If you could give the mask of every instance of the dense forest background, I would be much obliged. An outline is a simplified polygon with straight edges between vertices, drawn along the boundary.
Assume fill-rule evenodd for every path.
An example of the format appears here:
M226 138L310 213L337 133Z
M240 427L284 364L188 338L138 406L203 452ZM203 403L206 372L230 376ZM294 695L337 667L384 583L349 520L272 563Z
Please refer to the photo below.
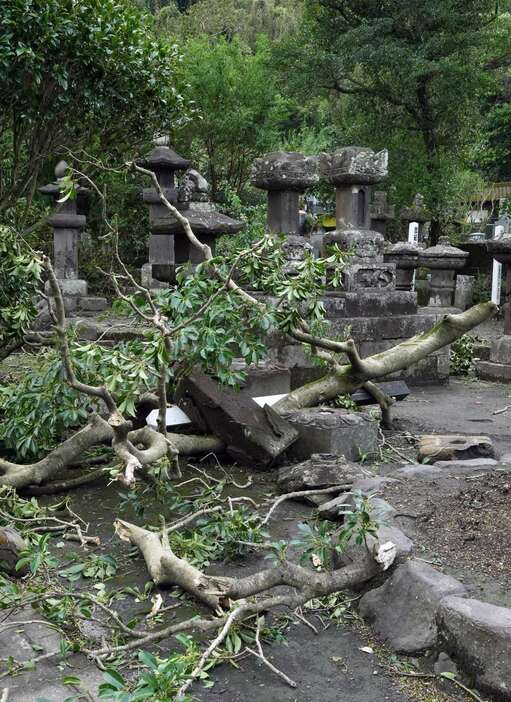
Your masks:
M40 225L49 206L37 193L37 187L53 180L53 169L57 158L79 155L94 176L94 158L110 166L148 151L155 135L167 135L178 152L190 158L209 181L213 197L225 210L261 225L261 195L248 185L251 160L266 151L282 149L316 153L350 144L389 149L390 175L384 187L398 211L420 191L431 214L431 237L434 242L441 232L455 235L470 196L497 181L511 179L511 21L507 3L485 0L172 0L159 2L155 0L48 0L44 12L34 10L31 0L6 0L0 11L3 26L8 29L0 43L0 210L2 221L23 232L41 248L50 246L49 230ZM97 174L109 193L108 208L117 215L123 253L135 268L146 260L147 213L139 198L139 186L112 172ZM82 256L85 278L99 281L96 265L101 256L101 220L93 199L89 215L89 241Z

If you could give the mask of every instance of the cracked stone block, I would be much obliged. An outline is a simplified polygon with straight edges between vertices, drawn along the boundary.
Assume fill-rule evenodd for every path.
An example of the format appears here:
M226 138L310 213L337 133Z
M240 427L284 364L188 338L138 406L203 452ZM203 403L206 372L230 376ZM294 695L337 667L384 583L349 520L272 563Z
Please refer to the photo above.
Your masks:
M179 383L176 393L176 403L191 417L189 405L193 404L208 430L223 440L227 451L232 458L249 466L269 467L298 437L298 430L266 404L262 409L252 399L216 382L200 370L196 369Z
M438 626L443 646L461 667L472 676L476 686L482 690L492 695L492 699L511 700L511 609L497 606L472 599L468 599L451 596L442 601L437 616Z
M418 456L418 460L423 463L425 460L434 461L448 461L458 459L468 459L481 457L490 458L495 458L495 451L491 439L486 436L444 435L424 435L419 437Z
M279 471L277 480L279 488L283 493L325 488L350 482L359 477L361 471L357 465L347 461L343 457L332 454L314 454L307 460L298 464L282 467Z
M398 566L391 576L382 586L367 593L361 599L359 612L394 651L405 653L418 653L435 645L438 635L436 616L441 602L448 596L456 595L461 598L467 594L464 586L457 580L436 570L427 564L414 560L410 560Z
M21 577L27 573L29 569L27 565L16 571L16 564L20 557L20 552L27 548L27 544L17 530L11 527L0 527L0 570L16 577Z
M297 429L299 437L288 453L289 458L297 460L304 460L316 453L327 453L342 456L349 460L356 460L365 455L372 455L377 451L378 441L378 422L368 415L329 407L317 407L292 411L286 414L286 419Z

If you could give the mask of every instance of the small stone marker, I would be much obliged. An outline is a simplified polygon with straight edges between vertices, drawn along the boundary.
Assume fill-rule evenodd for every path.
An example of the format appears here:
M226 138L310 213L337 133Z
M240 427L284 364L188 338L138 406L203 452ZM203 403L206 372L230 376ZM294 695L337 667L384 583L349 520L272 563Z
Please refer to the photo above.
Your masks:
M495 452L491 439L485 436L444 435L424 435L419 438L418 459L421 462L430 461L428 462L449 461L456 459L468 459L480 457L487 457L491 458L495 457Z
M209 431L221 438L225 442L227 452L236 460L251 467L255 466L268 467L299 437L296 429L267 405L262 408L252 399L221 385L196 368L191 374L180 382L176 395L177 404L191 417L190 404L194 407Z

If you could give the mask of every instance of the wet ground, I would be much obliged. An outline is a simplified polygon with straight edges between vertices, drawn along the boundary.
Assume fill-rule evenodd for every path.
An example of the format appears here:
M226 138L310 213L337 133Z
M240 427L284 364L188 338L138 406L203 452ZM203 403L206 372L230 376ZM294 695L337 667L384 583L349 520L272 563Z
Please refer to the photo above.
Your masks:
M292 621L286 635L288 645L272 645L266 652L271 661L297 683L295 690L289 687L252 657L239 661L239 669L226 664L210 672L215 685L206 691L197 686L192 690L202 702L213 702L218 699L227 702L265 702L273 700L309 702L313 700L363 702L386 700L394 702L445 702L463 699L449 687L442 691L428 683L419 685L387 674L388 658L361 651L362 646L375 645L370 633L351 620L340 626L330 623L326 630L312 617L318 629L318 635L300 621ZM511 386L453 379L449 386L415 388L410 396L396 407L396 432L386 438L397 446L407 445L402 436L423 433L458 432L490 435L499 453L511 452L511 411L498 414L493 413L511 403ZM112 554L121 565L120 573L111 583L112 588L127 585L143 588L148 579L143 560L113 534L112 521L119 513L121 500L118 486L100 486L78 489L72 496L72 507L91 525L90 533L99 535L102 543L98 552ZM59 668L53 663L43 662L38 667L15 678L0 680L0 687L9 686L9 702L35 702L39 699L61 702L74 692L59 683L63 676L76 672L67 666ZM440 559L445 569L464 579L472 587L487 595L488 600L502 601L503 593L510 588L507 580L498 579L501 574L470 572L465 563L448 558L448 550L435 552L434 543L420 543L420 528L414 525L424 558ZM294 538L300 520L311 515L311 508L286 502L272 522L271 539ZM70 661L80 669L79 675L95 700L101 673L79 656ZM245 561L214 566L215 572L245 574L261 566L261 557L251 556ZM260 503L272 489L272 476L256 476L255 485L243 492ZM23 646L19 632L0 635L0 647L19 648ZM56 634L38 631L44 646L49 650L55 643ZM67 544L57 553L62 560L72 552L81 552L75 544ZM455 483L451 495L446 486L441 497L456 499L460 492L460 483ZM174 643L166 640L157 647L161 654L167 655ZM436 484L425 498L432 499L444 488ZM122 517L140 523L130 507ZM136 604L137 611L148 611L150 602ZM164 593L164 605L174 602L171 593ZM382 472L396 469L395 465L377 467ZM131 602L119 605L121 610L135 606ZM145 515L143 521L151 521L151 515ZM413 483L409 483L408 490L414 492ZM506 509L505 499L499 506Z

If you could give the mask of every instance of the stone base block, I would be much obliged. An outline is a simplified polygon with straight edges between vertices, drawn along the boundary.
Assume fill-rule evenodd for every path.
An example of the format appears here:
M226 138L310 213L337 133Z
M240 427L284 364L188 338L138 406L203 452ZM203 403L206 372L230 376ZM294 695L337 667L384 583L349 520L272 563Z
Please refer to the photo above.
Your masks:
M364 455L371 455L376 454L378 445L378 422L367 414L349 412L345 410L326 407L318 407L293 411L285 415L287 420L298 432L299 438L288 450L287 454L291 460L305 460L313 454L332 454L344 457L349 460L359 460Z
M88 312L100 312L106 309L108 305L106 298L100 297L95 297L88 296L84 297L81 297L79 301L79 306L81 310Z
M477 375L484 380L507 383L511 383L511 364L503 364L490 361L477 361L475 364Z
M495 363L511 365L511 335L505 335L493 341L491 345L490 360Z
M87 283L85 280L68 278L70 279L58 279L59 286L64 297L75 297L86 296L88 291ZM48 283L45 284L45 292L47 293L51 292Z
M415 292L390 290L337 293L328 293L323 299L328 318L345 317L360 317L386 315L404 315L417 314L417 296Z
M376 263L370 263L366 265L357 263L348 267L343 273L343 288L348 291L371 289L386 290L394 290L396 281L396 271L395 264Z

